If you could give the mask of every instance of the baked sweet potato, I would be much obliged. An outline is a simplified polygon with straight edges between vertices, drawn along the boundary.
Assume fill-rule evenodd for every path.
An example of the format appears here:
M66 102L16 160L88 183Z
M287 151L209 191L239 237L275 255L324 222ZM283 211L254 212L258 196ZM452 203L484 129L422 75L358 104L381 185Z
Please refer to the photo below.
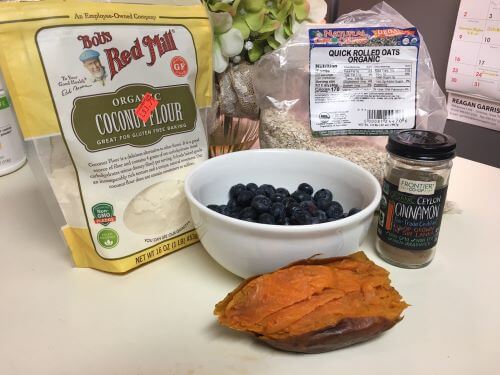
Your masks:
M269 345L282 350L306 353L317 353L334 350L370 339L392 327L402 319L401 314L408 305L402 299L398 292L391 286L387 271L371 262L364 253L359 252L347 257L316 259L312 258L296 262L276 271L245 280L223 300L216 305L214 312L221 324L233 329L251 333Z

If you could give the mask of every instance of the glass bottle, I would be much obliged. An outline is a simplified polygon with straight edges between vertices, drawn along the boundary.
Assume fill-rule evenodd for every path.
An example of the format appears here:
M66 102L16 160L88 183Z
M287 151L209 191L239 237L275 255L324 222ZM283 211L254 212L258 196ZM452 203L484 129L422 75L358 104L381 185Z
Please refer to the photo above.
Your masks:
M7 94L3 89L1 79L0 77L0 176L9 174L21 168L26 163L26 156L24 146L12 107Z
M387 147L388 154L386 163L376 240L376 250L380 257L389 263L403 268L421 268L429 264L434 258L446 196L453 159L455 155L456 142L453 137L443 134L429 131L417 130L407 130L390 135Z

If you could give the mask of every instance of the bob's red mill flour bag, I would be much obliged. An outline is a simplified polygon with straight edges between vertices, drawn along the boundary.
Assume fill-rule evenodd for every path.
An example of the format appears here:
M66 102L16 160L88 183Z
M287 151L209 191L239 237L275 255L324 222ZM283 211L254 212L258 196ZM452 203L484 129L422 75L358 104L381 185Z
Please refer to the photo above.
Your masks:
M31 141L65 219L62 231L77 267L89 267L111 272L125 272L197 241L183 190L184 177L191 168L207 158L206 134L198 110L210 106L212 87L212 34L205 9L201 4L184 6L148 4L100 3L70 1L37 1L21 3L12 2L0 4L0 65L25 139Z

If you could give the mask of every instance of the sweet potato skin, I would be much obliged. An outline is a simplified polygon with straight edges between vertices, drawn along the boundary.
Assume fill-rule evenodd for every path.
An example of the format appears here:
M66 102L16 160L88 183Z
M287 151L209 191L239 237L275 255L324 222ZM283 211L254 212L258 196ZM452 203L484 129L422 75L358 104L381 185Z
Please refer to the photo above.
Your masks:
M377 316L367 316L365 317L347 317L342 319L333 326L325 327L319 330L297 335L288 336L283 338L273 338L252 332L242 330L270 346L280 350L299 353L322 353L346 347L369 340L379 335L392 327L402 320L402 317L392 320L385 317ZM324 265L348 259L352 259L362 261L369 260L363 252L359 252L349 256L330 258L311 258L298 261L281 268L283 269L299 265ZM214 311L215 315L220 316L234 296L250 282L262 275L258 275L242 281L238 287L227 295L224 299L217 304Z
M369 340L394 326L399 321L394 321L381 317L365 317L361 318L347 318L343 319L335 326L297 336L293 336L278 340L268 338L264 336L256 336L262 341L275 348L286 351L311 354L320 353L331 351L359 343Z

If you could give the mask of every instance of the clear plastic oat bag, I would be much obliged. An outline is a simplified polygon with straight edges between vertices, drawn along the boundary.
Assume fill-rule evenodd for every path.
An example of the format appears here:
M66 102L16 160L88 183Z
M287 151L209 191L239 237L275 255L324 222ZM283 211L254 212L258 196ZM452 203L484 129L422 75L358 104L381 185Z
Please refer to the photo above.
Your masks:
M381 181L383 174L387 134L410 128L424 129L443 132L446 119L446 98L436 81L430 56L422 36L412 24L386 3L381 2L368 11L358 10L342 16L333 24L303 26L291 39L278 49L262 57L258 63L254 82L257 99L261 110L260 143L262 148L288 148L312 150L328 153L348 159L367 169Z

